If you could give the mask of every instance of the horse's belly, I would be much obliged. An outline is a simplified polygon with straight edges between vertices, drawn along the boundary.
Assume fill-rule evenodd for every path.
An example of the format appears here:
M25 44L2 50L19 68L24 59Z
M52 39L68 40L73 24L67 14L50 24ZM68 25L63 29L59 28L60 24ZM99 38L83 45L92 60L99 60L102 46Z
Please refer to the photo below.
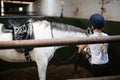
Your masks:
M16 50L12 49L7 49L5 50L0 50L0 59L11 62L25 62L26 61L25 57L23 53L18 53Z

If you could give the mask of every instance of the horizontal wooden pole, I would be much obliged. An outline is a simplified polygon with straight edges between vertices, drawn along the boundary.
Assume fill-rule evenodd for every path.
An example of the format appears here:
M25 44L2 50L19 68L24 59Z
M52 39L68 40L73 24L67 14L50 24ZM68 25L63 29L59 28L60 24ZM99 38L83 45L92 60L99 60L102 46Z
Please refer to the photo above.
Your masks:
M115 42L113 43L120 42L120 35L116 35L116 36L101 37L97 37L91 38L93 37L88 37L74 38L70 38L60 39L62 38L54 39L46 39L32 40L22 40L8 41L0 41L0 49L7 49L22 48L26 48L37 47L41 47L56 46L62 46L73 45L88 44L103 43L109 43L113 42L111 43Z
M75 79L66 79L69 80L120 80L120 75L114 75L116 76L111 76L99 77L95 77L87 78Z

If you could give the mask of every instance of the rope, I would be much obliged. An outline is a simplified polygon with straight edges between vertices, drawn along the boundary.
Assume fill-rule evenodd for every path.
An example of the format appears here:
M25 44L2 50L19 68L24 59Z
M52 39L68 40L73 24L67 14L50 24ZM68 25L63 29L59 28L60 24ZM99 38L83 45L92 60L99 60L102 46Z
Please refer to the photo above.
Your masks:
M70 58L64 61L62 61L58 58L56 54L55 55L55 59L60 63L64 64L69 62L79 53L75 52Z

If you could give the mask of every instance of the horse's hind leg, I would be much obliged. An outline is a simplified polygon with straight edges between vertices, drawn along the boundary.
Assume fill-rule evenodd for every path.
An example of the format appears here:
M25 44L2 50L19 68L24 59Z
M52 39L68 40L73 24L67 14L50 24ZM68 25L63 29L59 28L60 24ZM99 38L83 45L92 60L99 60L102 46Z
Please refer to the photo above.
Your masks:
M37 59L36 61L38 69L39 79L42 80L46 80L46 71L48 63L47 59L43 58L45 59Z

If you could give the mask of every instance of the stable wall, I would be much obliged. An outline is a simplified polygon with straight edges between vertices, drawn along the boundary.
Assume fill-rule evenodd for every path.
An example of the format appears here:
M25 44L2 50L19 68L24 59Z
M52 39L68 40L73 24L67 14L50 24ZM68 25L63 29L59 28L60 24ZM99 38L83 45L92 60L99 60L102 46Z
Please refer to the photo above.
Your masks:
M106 20L115 21L120 21L120 15L119 17L120 12L119 7L120 9L120 0L38 0L34 2L34 9L37 13L38 15L51 16L56 16L60 17L61 15L62 13L64 18L65 17L78 18L82 19L80 18L84 19L88 19L90 15L92 15L94 13L98 13L102 14L102 12ZM100 9L103 8L103 11ZM61 2L62 1L64 2ZM102 2L103 1L105 2Z

